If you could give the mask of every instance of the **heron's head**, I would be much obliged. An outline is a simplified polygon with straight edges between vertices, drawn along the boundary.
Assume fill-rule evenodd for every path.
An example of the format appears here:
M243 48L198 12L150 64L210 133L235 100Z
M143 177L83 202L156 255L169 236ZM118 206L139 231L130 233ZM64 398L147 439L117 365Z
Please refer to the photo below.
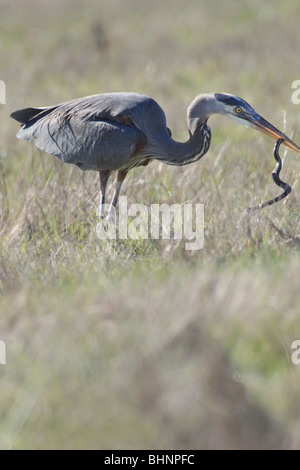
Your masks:
M244 125L253 127L255 129L268 135L275 140L284 139L283 144L289 148L300 153L300 147L293 142L285 135L261 116L244 100L234 95L222 93L213 93L216 109L218 109L217 113L226 115Z

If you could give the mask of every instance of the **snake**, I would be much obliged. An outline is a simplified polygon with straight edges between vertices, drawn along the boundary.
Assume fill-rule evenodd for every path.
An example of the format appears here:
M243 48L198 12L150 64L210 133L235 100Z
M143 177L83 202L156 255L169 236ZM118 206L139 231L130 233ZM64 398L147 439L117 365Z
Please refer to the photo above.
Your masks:
M252 207L249 207L248 210L249 211L257 210L274 204L280 201L289 195L292 189L290 185L280 179L280 174L282 167L282 162L279 154L279 150L280 146L285 140L281 138L277 140L277 141L274 147L273 152L274 157L277 163L272 173L272 177L276 185L284 189L284 192L278 196L270 200Z

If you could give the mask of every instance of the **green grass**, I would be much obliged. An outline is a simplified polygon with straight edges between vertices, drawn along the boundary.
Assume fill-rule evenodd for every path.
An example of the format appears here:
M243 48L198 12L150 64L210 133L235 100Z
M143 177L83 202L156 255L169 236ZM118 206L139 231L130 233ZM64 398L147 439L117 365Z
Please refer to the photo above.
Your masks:
M131 203L182 203L186 201L205 204L205 244L201 251L187 252L183 243L165 240L122 240L100 242L96 235L98 195L98 176L92 172L83 172L62 163L25 142L16 140L17 124L8 117L12 110L27 106L43 106L94 93L130 90L145 93L156 99L166 111L168 124L177 140L186 140L186 107L198 93L209 91L231 92L248 100L264 117L299 142L299 108L291 103L292 83L297 77L300 37L298 23L300 5L292 1L219 1L202 2L115 0L110 2L58 0L46 3L35 0L12 2L1 0L1 78L7 85L7 106L0 106L1 134L0 165L0 337L7 345L7 365L0 365L0 449L86 448L121 449L300 448L299 380L300 368L291 364L292 342L300 337L299 311L300 231L299 159L293 152L280 150L284 160L282 178L294 187L291 196L283 202L246 217L245 208L279 194L271 179L273 141L219 117L210 119L213 136L209 153L197 164L176 168L157 163L132 171L122 186Z

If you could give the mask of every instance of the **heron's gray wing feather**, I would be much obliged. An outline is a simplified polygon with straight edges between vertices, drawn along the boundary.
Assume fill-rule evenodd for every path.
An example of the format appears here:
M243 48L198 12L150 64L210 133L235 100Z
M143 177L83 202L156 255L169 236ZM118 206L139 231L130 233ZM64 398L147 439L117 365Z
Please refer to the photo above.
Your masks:
M22 139L33 140L36 146L68 163L73 163L84 169L114 169L119 168L126 163L134 151L142 136L142 131L131 120L135 108L145 102L147 97L131 93L96 95L71 101L54 107L52 111L35 115L19 132L17 136ZM124 122L124 116L129 118L128 123Z
M72 163L77 165L83 169L116 169L121 167L126 164L132 154L133 154L141 136L141 131L133 127L127 125L101 120L84 122L76 117L60 122L59 117L53 116L53 117L40 121L35 125L35 129L30 131L30 135L26 137L27 129L23 129L18 133L18 137L33 139L36 146L41 149L57 157L67 163Z

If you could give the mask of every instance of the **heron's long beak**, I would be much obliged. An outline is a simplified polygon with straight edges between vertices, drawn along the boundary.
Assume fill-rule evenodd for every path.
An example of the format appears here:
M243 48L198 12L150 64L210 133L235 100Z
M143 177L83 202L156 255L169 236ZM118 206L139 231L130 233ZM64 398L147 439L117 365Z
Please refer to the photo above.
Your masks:
M249 123L251 127L260 131L268 135L272 138L276 140L280 139L284 139L283 144L289 148L299 153L300 153L300 147L297 145L285 135L275 127L257 113L255 114L248 114L245 118Z

